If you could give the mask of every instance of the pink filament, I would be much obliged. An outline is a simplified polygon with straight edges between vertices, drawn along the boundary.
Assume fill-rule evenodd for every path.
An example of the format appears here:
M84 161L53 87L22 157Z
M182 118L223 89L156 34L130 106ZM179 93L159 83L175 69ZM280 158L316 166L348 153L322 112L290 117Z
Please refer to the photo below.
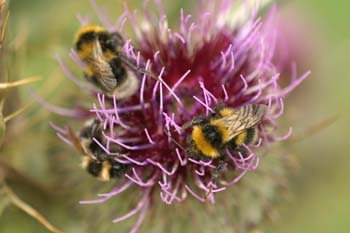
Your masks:
M194 197L198 199L199 201L204 202L205 202L205 199L201 197L189 188L189 186L185 185L186 190Z

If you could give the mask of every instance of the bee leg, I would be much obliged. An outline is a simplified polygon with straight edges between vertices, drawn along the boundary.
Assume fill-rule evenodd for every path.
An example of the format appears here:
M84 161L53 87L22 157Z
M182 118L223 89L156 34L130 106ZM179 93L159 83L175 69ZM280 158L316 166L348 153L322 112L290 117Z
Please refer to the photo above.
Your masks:
M215 184L217 179L219 176L226 163L226 162L222 156L219 160L217 165L215 169L211 178L211 181Z
M193 141L191 137L192 136L188 136L186 140L187 141L187 145L188 145L185 151L186 151L186 155L187 154L191 157L195 159L200 159L201 157L201 153L197 150Z
M222 155L219 159L218 163L213 173L211 179L211 183L212 181L213 185L216 185L216 181L223 169L226 163L225 159ZM206 199L211 195L213 190L213 186L211 186L205 196L204 199Z

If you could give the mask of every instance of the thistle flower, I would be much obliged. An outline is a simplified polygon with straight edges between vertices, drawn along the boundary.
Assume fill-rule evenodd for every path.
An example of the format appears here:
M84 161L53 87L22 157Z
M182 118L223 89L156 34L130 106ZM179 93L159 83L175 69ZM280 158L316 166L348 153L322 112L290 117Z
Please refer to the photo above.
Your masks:
M243 22L236 23L231 20L232 8L239 7L228 0L223 1L200 2L197 16L191 15L181 9L178 27L169 27L161 1L155 1L160 15L158 16L148 9L146 0L140 18L125 5L125 11L114 24L96 4L92 3L104 27L111 31L119 31L126 41L123 48L124 53L129 59L134 60L137 66L157 75L157 79L152 79L149 75L136 72L140 82L139 90L132 96L126 99L120 99L93 92L98 103L93 103L91 109L83 112L79 109L61 113L71 116L97 118L104 124L103 135L107 141L106 146L94 139L107 154L111 154L110 148L113 144L123 148L123 156L115 158L116 162L132 165L130 170L111 192L98 195L100 199L89 201L82 201L82 203L101 203L133 187L138 187L141 197L133 210L123 216L112 220L118 223L138 213L138 220L130 232L136 232L153 202L159 199L169 206L174 202L182 202L191 196L202 202L215 203L215 195L220 192L230 192L231 187L241 180L246 173L253 171L258 167L260 159L264 159L263 155L268 154L270 144L288 139L292 132L291 127L284 136L279 136L277 120L284 115L284 98L308 76L309 72L299 77L294 73L287 85L281 86L280 72L275 59L275 45L278 32L274 28L274 6L266 17L260 18L257 10L252 10ZM243 156L240 152L227 150L228 161L216 183L212 182L212 176L218 163L216 159L208 160L190 157L186 152L188 132L183 132L180 127L198 116L211 114L215 105L220 102L226 106L234 108L254 103L267 105L267 112L259 127L260 137L257 144L251 146L243 145L250 154ZM59 59L60 64L68 76L85 90L90 86L76 78ZM70 144L66 130L53 125L59 137ZM129 21L136 35L130 39L124 32L124 25ZM78 65L85 67L72 49L71 56ZM81 24L87 24L86 20L81 18Z

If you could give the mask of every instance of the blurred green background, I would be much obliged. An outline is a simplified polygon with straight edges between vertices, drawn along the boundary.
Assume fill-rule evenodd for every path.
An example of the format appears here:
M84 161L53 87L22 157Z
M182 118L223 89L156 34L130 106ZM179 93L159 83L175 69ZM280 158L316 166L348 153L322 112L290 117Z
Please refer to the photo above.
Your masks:
M298 143L288 145L291 152L299 161L299 168L290 175L290 198L278 206L278 222L265 225L265 232L282 232L289 233L310 232L327 233L331 232L344 233L350 232L348 221L350 214L350 163L349 157L350 109L350 79L348 70L350 65L350 17L349 12L350 2L345 0L330 1L326 0L279 0L279 10L286 15L296 14L303 35L301 39L306 40L305 59L301 67L312 70L312 75L287 100L287 120L297 133L329 116L338 115L338 120L332 125ZM70 107L77 88L72 82L65 78L54 57L56 53L61 54L64 60L69 61L68 52L79 24L75 17L77 13L95 15L87 0L72 1L66 0L55 1L37 0L33 1L21 0L11 0L9 9L11 13L8 35L11 56L9 74L10 79L18 79L38 74L44 79L33 87L50 102L62 106ZM57 174L63 171L56 167L57 161L72 162L72 167L76 165L76 160L69 158L70 150L59 144L53 132L47 125L48 121L62 122L66 119L52 115L35 104L32 108L10 124L6 141L1 151L1 157L23 172L42 184L59 186L68 181L57 179ZM19 196L24 197L56 226L75 232L74 213L68 217L58 211L62 207L59 200L49 201L42 197L32 195L28 197L21 195L21 188L17 188ZM10 233L15 232L48 232L41 225L14 207L7 207L2 214L0 220L0 232ZM24 87L11 92L10 98L6 99L9 111L28 103L28 88ZM102 5L107 5L115 20L122 10L122 2L115 0L97 1ZM180 7L186 7L187 1L182 0L168 5L167 10L170 22L177 17ZM79 199L72 199L73 212L78 210L77 200L82 199L75 190L70 190L71 194ZM130 6L138 6L140 1L131 1Z

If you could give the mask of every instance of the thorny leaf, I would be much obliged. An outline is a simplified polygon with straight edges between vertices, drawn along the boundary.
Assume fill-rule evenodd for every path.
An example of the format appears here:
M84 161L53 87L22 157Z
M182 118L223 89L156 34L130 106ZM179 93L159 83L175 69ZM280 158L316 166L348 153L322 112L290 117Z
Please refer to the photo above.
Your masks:
M4 90L12 87L15 87L31 83L35 82L40 80L40 78L36 76L32 76L34 77L31 77L24 79L12 82L0 83L0 90Z
M38 221L50 231L55 233L59 233L63 232L52 225L36 210L28 204L22 200L6 185L4 185L3 188L4 191L7 195L12 204L13 204L20 209L25 212L32 217Z

